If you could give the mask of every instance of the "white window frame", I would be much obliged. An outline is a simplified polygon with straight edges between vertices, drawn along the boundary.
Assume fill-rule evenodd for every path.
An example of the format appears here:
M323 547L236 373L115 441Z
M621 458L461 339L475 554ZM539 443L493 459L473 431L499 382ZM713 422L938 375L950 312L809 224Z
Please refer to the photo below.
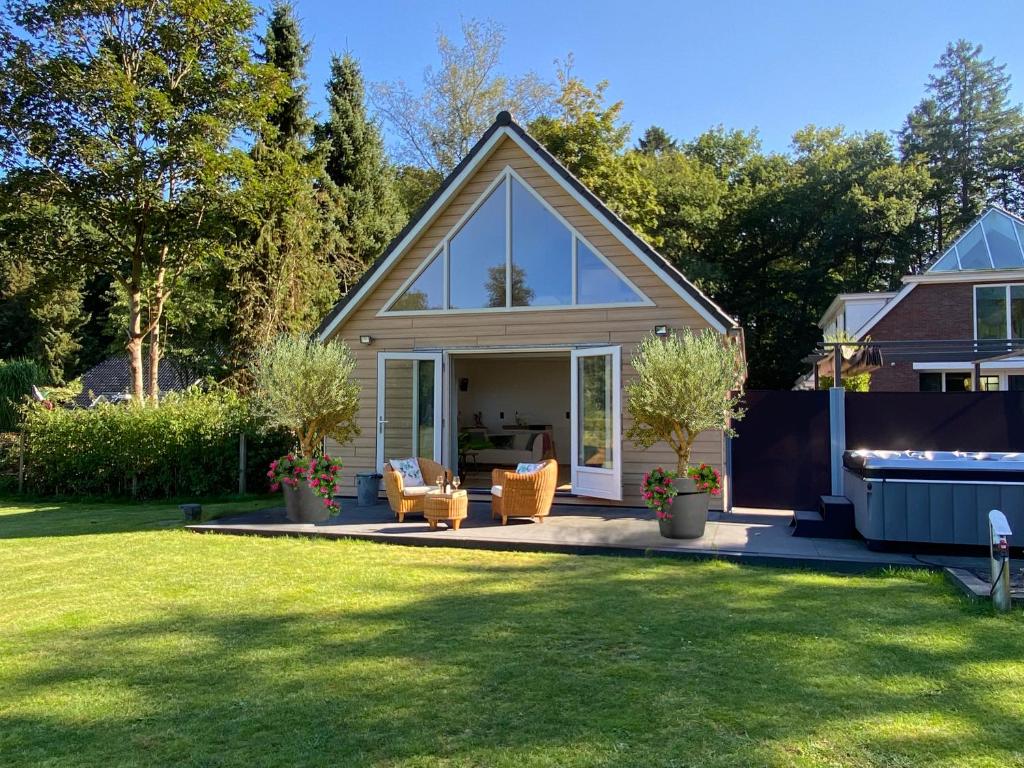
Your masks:
M980 340L978 334L978 300L977 293L980 288L1003 288L1005 299L1005 339L1012 339L1012 318L1011 289L1014 287L1024 287L1024 283L1000 283L990 284L980 283L973 286L973 328L974 340ZM997 339L988 339L988 341L999 340Z
M441 242L394 293L381 310L377 312L377 316L413 316L447 314L467 314L609 308L620 307L655 306L654 302L628 278L517 172L510 166L505 166L495 177L458 221L448 232ZM534 306L512 306L511 285L512 254L511 249L512 182L513 178L531 193L571 234L571 300L569 304ZM506 285L506 301L503 307L460 308L454 309L450 307L450 242L499 185L505 185L506 204L505 251ZM582 242L598 259L635 293L637 300L628 302L577 303L578 273L578 242ZM397 310L392 308L439 254L443 261L443 308L428 310Z

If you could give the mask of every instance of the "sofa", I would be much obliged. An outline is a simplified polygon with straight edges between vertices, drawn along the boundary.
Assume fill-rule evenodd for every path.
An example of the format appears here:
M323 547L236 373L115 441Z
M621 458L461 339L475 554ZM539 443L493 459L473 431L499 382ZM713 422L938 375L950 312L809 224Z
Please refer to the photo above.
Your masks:
M514 466L520 463L538 463L548 458L554 458L555 452L551 428L535 429L517 429L490 431L485 428L471 428L463 430L463 434L467 436L468 447L465 452L470 463L480 465ZM475 449L474 445L488 446Z

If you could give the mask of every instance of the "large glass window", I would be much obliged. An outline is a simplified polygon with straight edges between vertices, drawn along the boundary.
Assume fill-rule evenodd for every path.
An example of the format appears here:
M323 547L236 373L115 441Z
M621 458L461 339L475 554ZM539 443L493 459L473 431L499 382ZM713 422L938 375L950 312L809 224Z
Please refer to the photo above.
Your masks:
M572 233L528 190L513 178L511 182L512 196L511 237L512 261L512 306L540 306L567 305L572 303Z
M553 212L510 170L506 170L483 201L457 230L447 238L437 256L407 289L393 300L387 311L426 311L498 309L606 304L642 304L648 301L598 253L584 243L580 236ZM446 283L448 289L446 306L444 292Z
M500 184L466 222L449 243L449 307L453 309L499 307L506 306L505 274L506 270L506 190L504 184Z
M991 256L993 267L998 269L1013 268L1019 268L1023 266L1021 250L1014 232L1014 221L1002 214L990 213L983 218L982 224Z
M1009 338L1019 339L1024 338L1024 286L1016 285L1009 287L1010 313L1010 329Z
M1007 293L1006 286L985 286L975 288L976 314L976 338L981 339L1003 339L1007 337L1007 318L1006 307Z
M614 466L612 380L612 357L608 355L579 357L579 408L578 463L583 466L609 468Z
M919 391L924 392L943 392L943 374L940 372L921 372L919 375Z

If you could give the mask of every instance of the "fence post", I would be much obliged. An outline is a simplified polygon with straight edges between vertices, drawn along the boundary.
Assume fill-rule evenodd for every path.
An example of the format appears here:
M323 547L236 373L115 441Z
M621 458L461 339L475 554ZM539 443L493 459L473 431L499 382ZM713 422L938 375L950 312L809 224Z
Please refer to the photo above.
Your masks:
M846 448L845 417L845 389L840 386L833 386L829 391L830 460L831 488L831 495L838 496L844 496L843 467L843 454Z
M240 433L239 438L239 463L238 486L238 491L239 495L246 495L247 452L247 443L245 433Z
M24 492L25 458L26 441L24 432L19 433L19 451L18 474L18 493L21 494Z

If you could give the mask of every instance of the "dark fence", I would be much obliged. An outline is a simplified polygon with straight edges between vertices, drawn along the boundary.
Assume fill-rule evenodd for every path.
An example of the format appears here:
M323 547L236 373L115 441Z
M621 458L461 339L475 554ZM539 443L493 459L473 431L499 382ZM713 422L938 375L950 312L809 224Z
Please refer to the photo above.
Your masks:
M816 509L820 496L830 492L829 427L828 391L754 391L746 392L745 399L747 414L736 426L738 436L732 441L732 500L734 506L793 509Z
M969 392L961 393L921 392L899 393L870 392L866 393L846 393L846 444L849 449L1004 451L1024 451L1024 392Z

